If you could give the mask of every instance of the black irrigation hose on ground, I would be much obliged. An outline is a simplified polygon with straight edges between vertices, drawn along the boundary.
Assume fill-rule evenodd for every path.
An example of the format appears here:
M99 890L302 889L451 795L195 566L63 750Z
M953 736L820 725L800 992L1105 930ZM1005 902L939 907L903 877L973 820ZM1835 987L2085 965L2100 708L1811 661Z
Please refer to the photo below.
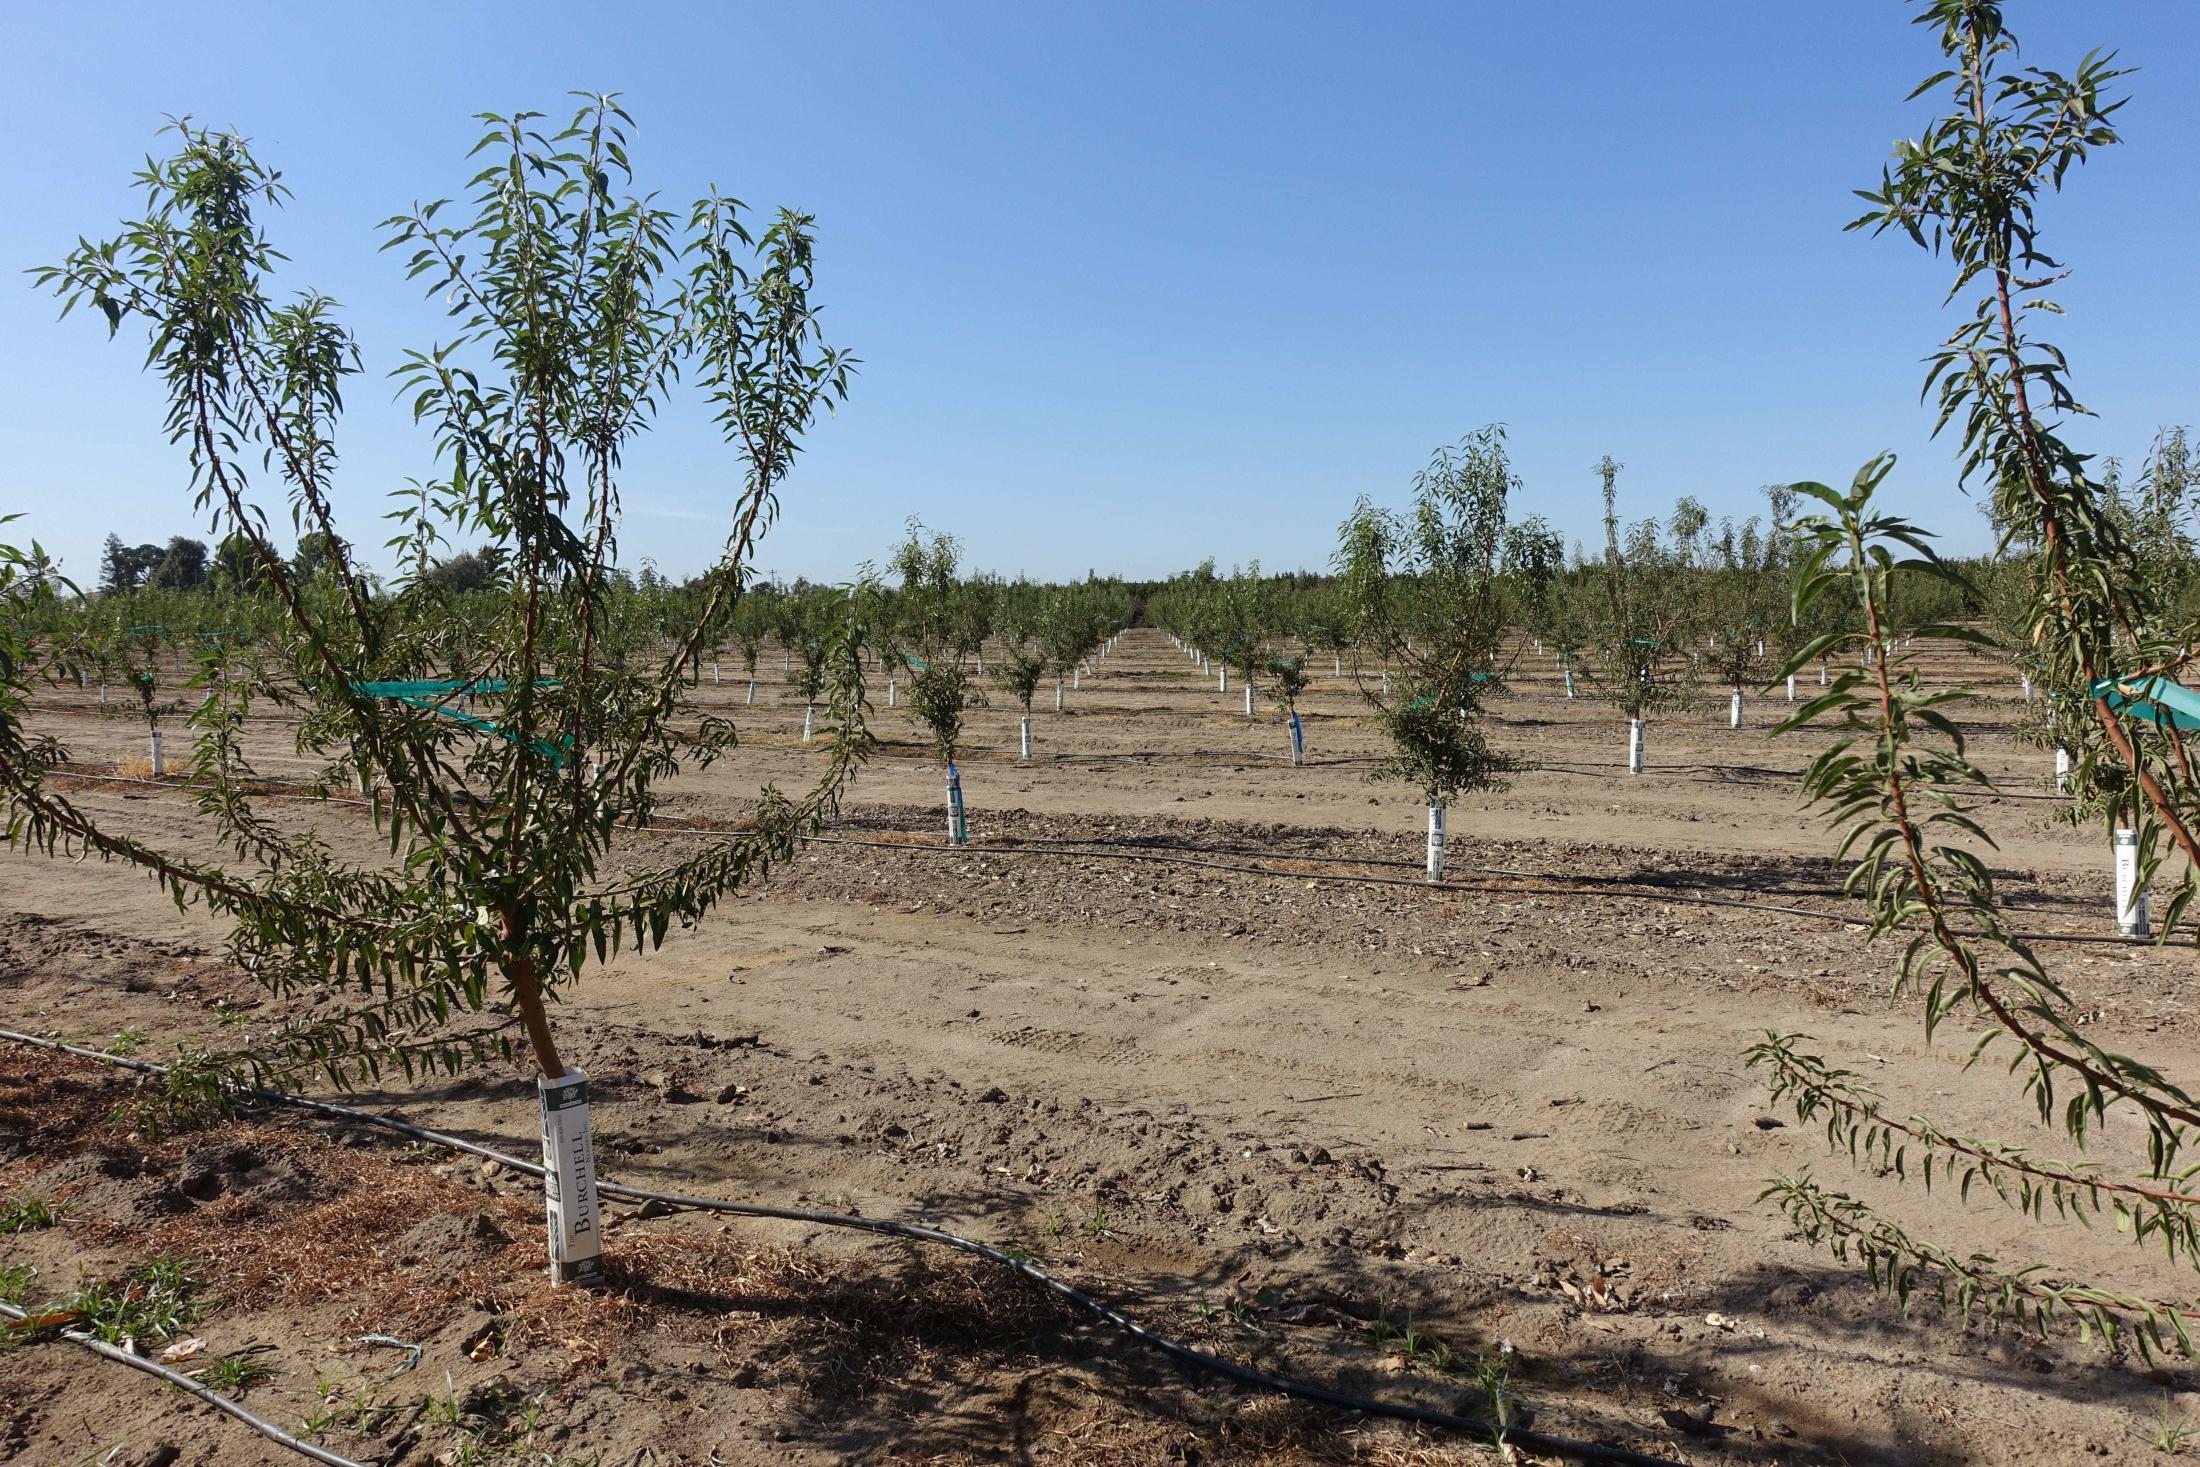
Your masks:
M1500 1430L1485 1421L1430 1408L1360 1397L1322 1385L1276 1376L1194 1348L1157 1331L1012 1252L972 1239L922 1225L829 1212L731 1201L625 1186L598 1177L598 1191L602 1196L681 1209L793 1222L864 1232L954 1249L1002 1266L1184 1366L1251 1388L1269 1391L1356 1414L1442 1428L1489 1442L1510 1442L1525 1449L1625 1467L1677 1467L1671 1460L1620 1447L1524 1430ZM269 1089L254 1092L264 1101L388 1130L428 1144L480 1157L537 1177L546 1175L543 1166L479 1144L373 1113ZM76 1056L146 1074L164 1074L167 1067L1 1028L0 1039ZM334 1467L360 1467L281 1434L222 1397L214 1401L281 1442ZM124 1356L129 1363L173 1375L152 1363Z
M1284 879L1503 895L1578 895L1761 912L1815 919L1852 927L1869 927L1867 919L1814 909L1734 899L1578 884L1556 884L1559 879L1540 873L1505 868L1464 867L1480 873L1529 877L1549 884L1531 891L1489 887L1454 881L1429 882L1412 878L1288 871L1151 852L982 844L958 846L918 844L819 834L803 838L805 844L834 844L930 854L1047 856L1151 862ZM2059 942L2133 947L2154 945L2147 939L2104 934L2016 932L2009 936L2028 942ZM733 834L705 828L667 829L664 834ZM1344 861L1352 858L1277 856L1279 860L1303 859ZM1957 932L1958 937L1984 937L1982 932Z
M1527 869L1460 865L1454 868L1481 874L1530 879L1548 884L1528 892L1451 881L1433 882L1413 878L1286 871L1149 851L1110 849L1064 850L1059 846L1080 844L1077 837L1004 837L1015 841L1046 841L1047 845L1003 845L987 843L958 846L915 844L838 835L804 836L803 844L830 844L935 854L979 854L1082 857L1167 864L1274 878L1500 895L1585 895L1758 912L1820 920L1850 927L1869 927L1866 919L1810 908L1654 890L1620 889L1627 878L1604 878L1599 885L1584 877L1561 878ZM2111 934L2016 931L2009 935L2026 942L2093 944L2130 948L2155 946L2151 939ZM745 833L712 826L646 826L633 833L669 836L725 836ZM1382 859L1282 853L1273 859L1338 864L1413 864ZM62 777L92 781L184 788L166 781L59 770ZM328 794L322 803L366 805L364 798ZM1964 930L1958 937L1982 937L1982 933Z
M361 1463L306 1442L209 1387L189 1375L107 1343L83 1331L62 1328L58 1335L103 1357L155 1376L232 1416L272 1442L329 1467L367 1467ZM21 1309L0 1301L0 1315L20 1322L30 1317Z
M1639 877L1574 874L1566 877L1530 869L1451 863L1452 868L1477 874L1516 877L1546 882L1567 881L1596 887L1603 895L1623 887L1617 894L1655 901L1736 903L1749 910L1813 916L1850 925L1869 925L1862 920L1831 912L1732 899L1699 897L1671 890L1658 882ZM1265 852L1236 847L1191 847L1186 850L1323 864L1377 866L1422 869L1419 862L1403 859L1279 851ZM1099 850L1063 852L1105 858L1115 847L1149 848L1163 845L1153 839L1115 838L1100 841L1092 838L1018 835L992 838L1010 844L997 846L987 842L985 849L1005 851L1020 843L1037 849L1067 846L1099 846ZM2108 934L2020 932L2011 935L2033 941L2102 942L2120 946L2149 945L2149 940ZM1496 889L1437 882L1435 887L1486 892ZM1263 874L1319 880L1318 874L1269 871ZM2040 914L2040 908L2017 907L2004 910ZM1423 887L1431 885L1424 880L1407 880L1404 885Z

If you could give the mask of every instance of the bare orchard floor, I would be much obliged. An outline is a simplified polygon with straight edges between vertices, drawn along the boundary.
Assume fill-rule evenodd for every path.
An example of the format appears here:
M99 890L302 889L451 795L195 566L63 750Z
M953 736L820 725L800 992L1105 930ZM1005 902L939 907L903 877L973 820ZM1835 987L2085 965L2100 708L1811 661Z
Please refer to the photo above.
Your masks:
M1378 738L1347 683L1323 678L1304 705L1311 765L1292 769L1273 709L1250 719L1157 632L1136 631L1055 712L1042 692L1034 760L1017 761L1014 707L980 710L962 772L978 846L942 851L940 777L900 710L873 710L893 747L859 781L838 844L813 845L763 888L647 958L629 954L575 995L562 1020L580 1062L600 1079L599 1152L612 1176L757 1201L809 1200L1007 1241L1211 1349L1373 1392L1458 1405L1465 1377L1389 1333L1407 1318L1462 1359L1506 1361L1538 1428L1699 1461L1899 1463L2143 1458L2159 1412L2185 1410L2191 1375L1887 1302L1754 1200L1766 1177L1810 1165L1939 1239L2149 1293L2168 1287L2146 1256L2102 1233L1919 1192L1823 1157L1823 1138L1782 1124L1740 1056L1765 1029L1798 1030L1887 1093L1892 1109L2055 1148L1998 1070L1966 1071L1964 1035L1926 1047L1913 1003L1887 994L1893 950L1829 919L1657 900L1672 894L1840 911L1827 836L1796 811L1793 779L1813 745L1764 735L1786 704L1753 698L1734 732L1722 698L1653 725L1645 775L1622 772L1623 725L1526 649L1494 711L1492 740L1526 765L1508 790L1463 800L1451 820L1455 888L1418 888L1420 810L1412 792L1368 783ZM875 1302L793 1289L635 1295L654 1322L593 1353L532 1277L526 1182L452 1168L417 1205L433 1216L488 1216L510 1245L471 1243L486 1295L429 1318L401 1304L435 1249L381 1245L370 1281L332 1292L231 1280L237 1303L201 1328L220 1350L266 1339L287 1371L252 1394L294 1424L312 1405L315 1370L353 1380L376 1362L329 1355L386 1324L427 1349L410 1395L541 1393L559 1453L633 1449L592 1388L607 1385L667 1456L761 1462L872 1459L1449 1460L1454 1448L1311 1413L1280 1430L1261 1404L1198 1386L1062 1319L940 1320L880 1344ZM140 1029L156 1059L178 1039L229 1040L281 1016L218 957L218 934L119 869L5 858L0 873L0 1017L83 1041ZM2014 901L2039 930L2101 934L2111 927L2103 842L2055 823L2045 754L2014 737L2018 703L1978 704L1975 750L2013 795L1985 808ZM676 787L664 823L624 840L621 861L647 863L742 815L763 782L797 787L816 765L769 655L754 711L730 665L702 697L741 721L741 751ZM2075 942L2045 950L2105 1043L2186 1074L2200 1057L2183 955ZM908 1273L901 1250L764 1223L717 1227L676 1217L625 1221L613 1237L640 1277L666 1247L818 1250L839 1279L883 1281L909 1309L968 1284ZM367 1105L527 1151L532 1087L514 1069L372 1093ZM0 1399L29 1401L12 1429L33 1454L61 1455L89 1391L123 1404L150 1394L40 1353L0 1356ZM65 1270L69 1249L126 1257L180 1164L162 1155L132 1174L144 1185L84 1187L84 1220L18 1245L45 1270ZM127 829L188 840L190 806L177 790L87 781L74 796ZM140 737L71 689L36 716L95 760L129 757ZM42 1140L0 1153L0 1193L74 1174ZM247 1166L233 1188L273 1239L332 1197L255 1196ZM278 803L351 853L370 849L360 810ZM169 1410L130 1432L215 1442L228 1427ZM247 737L270 773L308 771L272 719ZM862 1368L824 1369L817 1331L867 1342ZM2111 1167L2137 1157L2128 1121L2100 1137ZM387 1423L371 1419L337 1444L388 1446ZM446 1448L431 1411L413 1429L429 1453ZM483 1321L501 1321L498 1351L477 1359ZM1934 675L2003 675L1950 657Z

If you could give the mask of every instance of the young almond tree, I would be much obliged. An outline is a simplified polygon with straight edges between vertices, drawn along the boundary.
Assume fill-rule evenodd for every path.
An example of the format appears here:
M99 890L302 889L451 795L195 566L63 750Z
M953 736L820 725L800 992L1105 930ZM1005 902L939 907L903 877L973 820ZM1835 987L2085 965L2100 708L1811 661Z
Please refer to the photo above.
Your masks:
M1056 678L1055 703L1057 713L1063 709L1063 680L1095 650L1103 638L1093 606L1073 589L1054 592L1039 610L1036 627L1037 636Z
M1267 583L1263 579L1258 560L1243 568L1234 568L1229 578L1217 582L1210 594L1210 634L1217 644L1216 658L1238 674L1242 690L1243 710L1249 718L1254 712L1254 687L1269 658L1268 642L1273 633L1273 611Z
M961 657L969 620L963 602L966 589L956 578L961 546L952 536L940 532L927 538L922 525L913 518L907 523L908 538L895 554L889 570L898 578L896 642L892 657L909 671L909 702L911 715L926 729L945 770L948 843L968 844L967 820L955 757L970 706L984 703L982 690Z
M1782 533L1760 534L1758 521L1753 517L1737 528L1724 520L1712 545L1711 563L1700 574L1699 617L1709 632L1705 663L1730 694L1729 727L1741 728L1747 689L1763 686L1774 665L1767 659L1778 640L1776 625L1786 620L1788 591ZM1782 485L1772 493L1792 500L1792 492Z
M1426 877L1432 884L1443 879L1446 803L1463 793L1498 787L1515 764L1489 748L1479 722L1502 634L1501 548L1508 497L1519 485L1509 466L1502 426L1489 425L1437 453L1414 481L1412 507L1403 513L1380 509L1363 497L1343 525L1335 564L1362 650L1389 671L1387 695L1354 668L1362 696L1374 707L1392 749L1372 778L1410 783L1420 790L1428 810Z
M812 588L783 599L790 604L783 609L781 634L784 649L793 658L788 687L804 708L802 741L809 744L815 736L818 704L832 690L836 661L844 656L862 657L862 646L848 646L844 640L845 630L854 623L853 598L836 590Z
M1703 521L1701 509L1684 500L1675 512L1671 543L1661 543L1657 521L1646 520L1623 531L1616 507L1616 479L1621 466L1607 455L1595 466L1602 488L1606 545L1602 561L1585 569L1565 607L1563 641L1579 651L1582 673L1595 691L1628 719L1627 767L1632 774L1642 772L1647 715L1656 710L1685 704L1690 693L1692 666L1687 645L1697 613L1687 572Z
M1873 1169L2017 1212L2023 1237L2049 1247L2057 1233L2036 1223L2070 1218L2147 1250L2159 1279L2133 1291L2098 1287L2059 1262L2000 1258L1917 1234L1877 1202L1850 1196L1802 1171L1767 1185L1799 1234L1866 1267L1873 1282L1907 1301L1919 1293L2044 1332L2066 1321L2114 1346L2193 1353L2194 1271L2200 1268L2200 1194L2190 1149L2200 1123L2193 1087L2144 1057L2119 1052L2050 966L2057 955L2011 925L1994 878L1995 855L1970 798L1995 789L1965 749L1961 688L1929 690L1897 640L1889 593L1902 575L1933 583L1949 605L1958 589L1916 528L1872 506L1889 459L1867 463L1847 492L1800 485L1825 511L1798 528L1810 548L1796 602L1841 595L1856 607L1858 628L1833 640L1860 653L1798 722L1830 723L1835 738L1808 770L1804 785L1859 862L1848 884L1872 902L1874 935L1899 931L1897 988L1918 998L1928 1039L1950 1021L1973 1028L1966 1051L2014 1081L2008 1116L1985 1135L1964 1134L1807 1049L1804 1035L1771 1033L1750 1056L1804 1120L1822 1123L1837 1152ZM2042 257L2036 208L2092 150L2115 143L2112 58L2091 54L2070 74L2020 65L1998 6L1978 0L1931 0L1919 18L1933 26L1948 63L1919 90L1948 92L1948 109L1917 139L1901 143L1859 226L1900 231L1951 261L1958 289L1978 288L1973 311L1931 360L1942 424L1960 424L1963 472L1992 493L2005 548L2031 580L2030 612L2014 619L2052 688L2094 734L2071 780L2100 817L2117 857L2118 918L2132 916L2168 847L2193 857L2200 800L2186 743L2194 699L2168 675L2191 658L2197 629L2160 600L2161 584L2109 509L2109 497L2045 414L2076 412L2062 351L2029 333L2056 311L2042 294L2062 272ZM2189 921L2196 879L2189 864L2176 875L2165 927ZM1920 627L1914 635L1981 640L1976 632Z
M244 138L178 123L176 152L139 175L145 212L110 241L83 244L41 280L114 330L142 325L168 397L167 423L214 534L242 538L284 626L257 677L226 681L193 715L201 815L235 860L160 847L76 804L47 777L69 749L25 732L19 655L0 656L0 778L11 845L141 867L175 897L229 919L231 956L274 994L322 999L250 1049L183 1049L168 1073L170 1116L214 1116L254 1084L290 1084L317 1072L344 1088L387 1069L457 1064L523 1046L538 1073L553 1273L586 1280L600 1271L585 1075L552 1023L552 1006L584 972L626 944L652 949L766 869L829 813L865 750L862 685L852 630L834 636L833 756L814 787L793 797L767 787L748 832L662 856L627 833L648 817L663 782L732 748L733 726L689 711L684 672L734 597L808 429L845 391L853 359L822 341L814 317L812 220L788 211L754 228L735 202L713 192L681 215L629 196L628 118L612 98L591 98L563 128L528 113L486 117L470 200L421 204L387 221L388 245L455 320L451 339L405 354L397 377L436 450L426 498L454 535L497 551L479 642L455 665L435 649L436 597L410 579L379 595L332 512L342 396L358 352L324 296L275 292L276 253L261 218L286 192ZM678 382L695 383L730 447L723 542L701 578L694 617L669 652L612 643L623 458ZM293 709L305 750L368 771L382 793L370 833L349 808L278 823L253 807L244 753L226 731L258 700ZM266 525L290 517L314 547L310 559L279 554ZM409 487L396 496L396 520L409 526L423 496Z
M1052 664L1048 655L1035 641L1032 629L1022 611L1005 616L1001 625L1002 640L997 662L991 674L996 687L1014 699L1020 708L1019 725L1020 758L1027 760L1032 757L1032 706L1038 688Z
M737 604L729 626L729 632L742 664L746 686L744 705L754 706L757 685L758 664L769 629L770 608L762 598L745 594Z
M1310 593L1299 621L1299 632L1309 652L1327 653L1332 663L1332 675L1341 677L1343 673L1343 655L1355 640L1355 631L1340 598L1333 590L1323 589Z
M1304 766L1304 734L1297 705L1311 683L1305 655L1271 654L1262 665L1263 678L1279 702L1284 705L1289 736L1291 761L1294 767Z

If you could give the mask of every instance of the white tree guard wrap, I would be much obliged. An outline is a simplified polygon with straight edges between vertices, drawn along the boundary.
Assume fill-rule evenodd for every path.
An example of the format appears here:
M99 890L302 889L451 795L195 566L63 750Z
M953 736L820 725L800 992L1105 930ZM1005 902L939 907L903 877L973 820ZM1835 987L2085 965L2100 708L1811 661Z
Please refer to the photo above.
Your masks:
M1730 728L1737 729L1741 728L1743 707L1743 692L1739 689L1734 689L1731 695L1730 704Z
M556 1078L538 1077L542 1122L542 1159L544 1167L548 1251L552 1278L555 1283L594 1286L602 1281L600 1207L590 1131L587 1077L584 1071L572 1070Z
M2150 918L2146 893L2140 888L2138 834L2129 828L2118 827L2113 834L2117 928L2119 935L2144 938L2151 935Z
M716 659L711 663L713 686L722 685L722 677L720 664Z
M1564 694L1567 699L1574 699L1576 695L1574 672L1570 669L1564 671Z
M1243 689L1244 712L1249 718L1254 712L1254 690L1251 684L1247 683Z
M1228 669L1225 665L1218 671L1218 691L1222 693L1228 693Z
M2021 679L2021 688L2024 701L2029 702L2033 701L2033 682L2026 674Z
M152 777L159 778L164 776L163 736L160 730L152 728L149 732L149 753Z
M892 708L897 706L898 691L896 680L889 678L887 686L887 707Z
M805 705L802 740L806 743L811 741L813 736L815 711L814 705Z
M1445 825L1446 809L1441 802L1433 801L1428 804L1428 825L1425 872L1427 882L1436 883L1442 880L1446 839Z
M1643 768L1645 727L1644 720L1636 718L1630 720L1628 733L1627 754L1627 765L1629 773L1639 775Z
M1820 668L1819 686L1824 687L1829 685L1828 672L1828 667L1826 662L1822 660Z
M968 844L967 824L959 773L951 760L947 766L946 777L948 844L959 846Z
M2055 749L2054 770L2054 789L2057 794L2067 794L2069 777L2072 769L2071 755L2066 748L2059 747Z
M1289 726L1292 760L1294 766L1304 766L1304 740L1303 729L1299 715L1295 709L1289 714Z
M1019 721L1020 745L1020 757L1027 760L1032 757L1032 720L1029 714L1021 715Z
M1062 679L1057 678L1054 691L1054 711L1059 712L1063 711L1064 705L1064 684Z
M754 706L757 688L756 682L753 678L748 681L745 701L748 706Z
M1071 690L1081 690L1081 679L1083 671L1081 666L1072 670L1071 679Z

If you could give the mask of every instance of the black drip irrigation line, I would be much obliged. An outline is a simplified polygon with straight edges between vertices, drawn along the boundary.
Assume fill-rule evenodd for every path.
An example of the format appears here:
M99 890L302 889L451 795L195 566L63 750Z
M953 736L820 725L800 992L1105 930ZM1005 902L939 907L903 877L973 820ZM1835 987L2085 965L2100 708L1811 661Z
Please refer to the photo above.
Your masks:
M1489 1442L1509 1442L1526 1449L1626 1467L1678 1467L1670 1460L1621 1447L1522 1430L1499 1430L1486 1421L1426 1407L1354 1396L1330 1387L1271 1374L1201 1351L1163 1334L1019 1256L983 1242L922 1225L829 1212L732 1201L632 1187L599 1178L598 1194L637 1203L654 1202L673 1208L809 1224L897 1238L964 1252L1004 1267L1182 1365L1255 1389L1270 1391L1352 1413L1451 1430ZM381 1115L261 1087L252 1093L261 1100L394 1132L425 1143L487 1159L539 1178L546 1175L543 1166L479 1144ZM2 1028L0 1038L148 1074L166 1074L166 1067ZM361 1466L289 1438L221 1397L211 1399L283 1443L334 1467ZM173 1376L152 1362L125 1355L126 1362Z
M1241 846L1172 847L1154 838L1116 837L1101 839L1067 836L1014 835L991 837L985 848L994 849L993 842L1030 845L1035 847L1096 846L1102 849L1082 853L1103 856L1115 848L1158 848L1316 863L1421 869L1421 863L1406 859L1247 849ZM1666 894L1685 899L1687 894L1674 891L1668 883L1644 877L1618 875L1576 874L1564 878L1548 871L1449 862L1456 869L1477 873L1549 881L1569 880L1601 887L1648 888L1631 894L1659 900ZM2049 934L2029 934L2033 938L2116 941L2128 945L2135 940L2094 934ZM2043 909L2025 906L2004 908L2014 913L2043 915ZM1810 914L1834 919L1837 914L1813 910ZM1767 906L1766 910L1801 910ZM1840 917L1841 921L1854 922L1859 919ZM1289 876L1302 873L1270 873ZM1410 884L1427 885L1425 881Z
M234 1417L270 1441L328 1467L366 1467L361 1463L306 1442L184 1373L105 1342L85 1332L65 1328L58 1331L59 1336L108 1359L152 1375ZM29 1317L25 1311L0 1301L0 1315L21 1322Z
M1753 766L1726 766L1684 763L1667 765L1646 762L1643 773L1662 775L1685 782L1712 785L1757 785L1799 780L1806 770L1784 770ZM1989 803L2007 801L2069 801L2069 796L2040 791L2013 791L1996 788L1990 792L1980 792L1967 785L1927 786L1931 789L1953 790L1967 798ZM1606 774L1622 766L1536 759L1528 763L1522 772L1531 773L1544 770L1585 775ZM1685 771L1713 771L1714 777L1705 778Z
M1820 920L1850 927L1870 927L1866 919L1810 908L1656 890L1619 889L1628 878L1606 878L1602 884L1583 884L1591 878L1562 878L1521 868L1462 866L1457 868L1480 874L1532 879L1546 884L1530 892L1451 881L1431 882L1414 878L1290 871L1146 851L1114 849L1061 849L1079 842L1077 837L1005 837L1017 841L1048 841L1048 846L979 843L957 846L917 844L822 834L800 838L803 844L832 844L931 854L1081 857L1167 864L1274 878L1496 895L1573 895L1615 897L1658 903L1760 912ZM2156 946L2152 939L2105 934L2017 931L2007 935L2026 942L2092 944L2131 948ZM664 836L735 836L747 832L704 826L648 826L631 833ZM1274 858L1312 863L1409 866L1410 862L1336 856L1283 854ZM172 788L190 787L166 781L56 770L61 777ZM320 798L327 803L367 805L362 797L327 794ZM1988 935L1978 931L1957 931L1955 937L1979 938Z
M1870 927L1868 920L1839 913L1778 904L1649 890L1625 890L1606 885L1566 884L1543 873L1491 867L1463 867L1476 873L1525 877L1548 883L1531 891L1451 881L1430 882L1412 878L1291 871L1142 851L977 844L958 846L916 844L842 836L819 835L802 838L804 844L834 844L918 853L956 855L1019 855L1149 862L1284 879L1512 896L1583 895L1759 912L1815 919L1852 927ZM2151 940L2120 935L2018 931L2007 935L2021 941L2099 944L2124 947L2153 946ZM693 827L664 830L665 834L736 834ZM1278 856L1284 860L1301 859L1345 862L1353 858ZM1980 939L1989 935L1978 931L1957 931L1954 936Z

